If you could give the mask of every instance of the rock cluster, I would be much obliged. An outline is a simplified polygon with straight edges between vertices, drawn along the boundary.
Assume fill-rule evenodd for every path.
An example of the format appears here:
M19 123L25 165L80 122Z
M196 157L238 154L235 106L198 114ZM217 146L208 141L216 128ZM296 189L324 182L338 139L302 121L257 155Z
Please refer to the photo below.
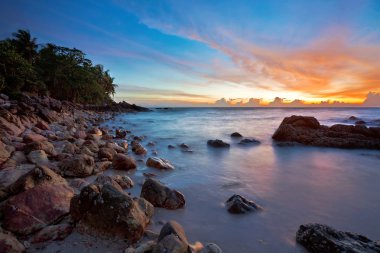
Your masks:
M380 127L367 127L364 125L347 125L337 124L330 127L321 125L315 117L293 116L284 119L272 137L274 140L282 142L297 142L305 145L326 147L347 148L357 148L380 149Z

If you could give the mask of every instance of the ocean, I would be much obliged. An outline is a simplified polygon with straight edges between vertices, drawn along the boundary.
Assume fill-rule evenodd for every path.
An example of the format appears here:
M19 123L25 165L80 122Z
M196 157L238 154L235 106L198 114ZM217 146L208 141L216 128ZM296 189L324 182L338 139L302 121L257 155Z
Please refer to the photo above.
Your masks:
M173 171L160 172L146 167L143 161L131 177L141 184L144 179L142 172L154 172L159 180L183 193L186 198L186 208L173 211L156 208L151 229L159 231L162 222L175 219L183 226L190 241L213 242L217 244L226 252L250 253L255 252L305 252L294 240L299 225L306 223L322 223L340 230L363 234L374 240L380 240L380 220L378 216L380 212L380 151L368 150L352 150L299 146L279 146L270 138L284 117L293 115L314 116L324 125L341 124L355 124L349 117L354 116L374 125L379 124L380 108L354 108L278 108L170 108L166 109L155 109L151 112L120 115L104 125L111 127L115 126L130 130L133 134L145 137L142 143L155 142L155 147L148 147L148 157L155 150L159 157L170 160L177 169ZM230 214L225 208L224 203L232 194L240 194L256 202L265 209L261 212L239 215ZM261 145L241 146L229 135L237 131L245 137L254 138L261 141ZM221 139L231 144L230 149L217 149L209 147L205 144L210 139ZM193 152L184 152L177 146L185 142ZM140 185L132 190L132 195L139 195ZM176 149L168 149L167 145L175 145Z

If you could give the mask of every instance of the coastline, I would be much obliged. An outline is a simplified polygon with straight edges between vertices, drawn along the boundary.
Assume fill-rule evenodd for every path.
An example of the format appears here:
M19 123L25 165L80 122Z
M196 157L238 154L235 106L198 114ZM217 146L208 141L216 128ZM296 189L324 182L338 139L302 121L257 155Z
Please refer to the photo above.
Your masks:
M149 142L143 145L139 144L143 136L135 136L125 129L111 127L107 130L102 123L114 119L115 113L87 111L80 106L47 98L36 101L33 97L7 107L6 111L2 109L1 122L2 137L10 136L2 140L9 155L3 164L0 173L6 171L11 174L3 174L1 178L13 179L2 192L3 200L13 198L28 191L32 193L35 188L49 187L45 185L66 185L74 191L68 195L80 195L82 189L88 187L95 180L102 184L109 184L117 188L122 187L124 191L132 190L134 198L138 196L134 189L141 186L139 181L131 188L128 179L128 168L124 169L124 164L120 170L115 170L114 155L121 154L133 153L147 154L147 150L153 143ZM66 210L64 217L47 224L31 233L17 236L27 250L33 252L37 252L53 241L71 235L70 240L58 242L61 248L68 242L72 250L79 248L77 240L84 241L81 250L85 249L102 252L105 248L96 241L103 236L109 239L101 239L109 242L107 247L112 248L117 252L128 247L128 243L121 239L110 238L101 227L93 228L100 224L92 224L92 227L72 219ZM124 252L135 252L137 248L144 249L157 247L159 235L149 230L143 224L144 232L141 236L142 240L137 242L133 247ZM80 163L81 173L73 176L78 170L71 170L71 165L62 166L62 161L72 161L74 156L83 154L93 157L93 164L86 159L84 164ZM197 252L218 252L215 244L207 244L202 248L202 244L189 242L185 235L180 243L181 247L190 247ZM27 177L29 181L19 179L24 177L21 173L8 177L15 171L22 171L24 175L38 167L44 173L48 174L53 180L38 180L34 177ZM152 164L154 173L171 173L171 168L164 160ZM307 229L315 229L323 232L326 228L317 226L305 226L300 234L304 234ZM167 221L154 221L156 227L162 227ZM175 225L171 225L171 231L182 231ZM136 159L137 167L146 160ZM37 159L28 155L32 152L38 154ZM150 178L152 174L146 173L143 177ZM47 240L36 244L31 241ZM122 178L113 177L117 174L121 174ZM2 202L2 209L6 206L6 202ZM323 238L327 235L322 233L319 238ZM45 235L59 235L54 238ZM6 218L15 219L7 214ZM22 156L20 152L24 152L25 160ZM42 153L46 154L47 160L43 157ZM176 192L175 189L169 189L170 192ZM347 238L354 242L356 238ZM106 174L110 171L116 172L111 174ZM185 209L194 207L184 206ZM51 173L46 167L56 174ZM12 189L9 194L8 189ZM347 236L343 232L342 236ZM7 123L2 119L6 119ZM62 179L66 181L62 183Z

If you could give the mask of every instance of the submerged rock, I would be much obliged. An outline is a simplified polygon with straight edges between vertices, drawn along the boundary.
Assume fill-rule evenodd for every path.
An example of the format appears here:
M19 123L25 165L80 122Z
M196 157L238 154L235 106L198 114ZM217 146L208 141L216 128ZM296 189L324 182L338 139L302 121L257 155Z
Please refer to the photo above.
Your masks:
M219 246L213 243L209 243L205 245L200 252L201 253L223 253L223 252Z
M126 155L122 154L115 154L113 158L112 164L115 170L130 170L135 169L137 168L137 164L135 160L132 158Z
M234 194L236 195L231 196L226 202L226 205L227 209L230 213L239 214L255 211L263 209L253 201L250 201L240 195Z
M244 136L240 134L241 133L235 132L230 135L230 136L235 138L239 138Z
M325 225L319 224L306 224L299 227L296 237L296 241L305 247L309 252L314 253L338 253L342 252L363 253L371 253L380 252L380 244L367 238L364 236L348 232L339 231Z
M297 142L305 145L326 147L349 148L357 148L380 149L380 127L367 127L364 125L345 125L339 124L329 127L321 125L314 117L294 116L284 118L281 124L272 137L274 140L284 142Z
M93 228L97 231L111 235L119 236L128 240L131 242L135 242L141 238L153 214L154 210L153 206L148 202L141 198L133 199L123 191L109 184L101 185L93 184L83 188L80 194L72 199L71 204L71 215L73 219Z
M170 170L174 169L174 166L167 160L161 158L155 157L149 157L146 163L147 166L163 170Z
M207 143L210 147L211 146L217 148L229 148L230 146L230 144L218 139L214 139L216 140L208 140Z
M4 218L3 227L8 230L21 235L26 235L39 230L50 224L52 224L69 213L70 201L74 194L72 189L65 184L41 184L43 185L38 185L30 189L12 197L7 201L3 209L3 216Z
M251 145L260 144L261 142L255 139L251 139L245 138L246 139L242 139L239 143L241 145Z
M176 190L171 189L163 184L156 180L151 178L147 178L142 186L141 195L139 195L147 200L156 207L160 207L168 209L176 209L184 207L185 203L185 199L183 194Z

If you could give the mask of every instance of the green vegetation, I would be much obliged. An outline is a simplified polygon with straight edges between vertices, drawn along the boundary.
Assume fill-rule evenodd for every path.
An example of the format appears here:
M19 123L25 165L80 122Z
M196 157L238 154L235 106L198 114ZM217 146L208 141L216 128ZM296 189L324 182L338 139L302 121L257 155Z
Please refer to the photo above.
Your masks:
M99 104L106 103L112 101L111 97L114 95L116 86L113 82L114 80L110 75L107 69L106 72L102 65L94 65L81 50L58 46L53 44L38 45L35 38L26 30L18 30L11 38L0 41L0 91L14 97L18 95L22 92L28 92L43 95L48 95L54 98L62 100L66 100L78 103Z

